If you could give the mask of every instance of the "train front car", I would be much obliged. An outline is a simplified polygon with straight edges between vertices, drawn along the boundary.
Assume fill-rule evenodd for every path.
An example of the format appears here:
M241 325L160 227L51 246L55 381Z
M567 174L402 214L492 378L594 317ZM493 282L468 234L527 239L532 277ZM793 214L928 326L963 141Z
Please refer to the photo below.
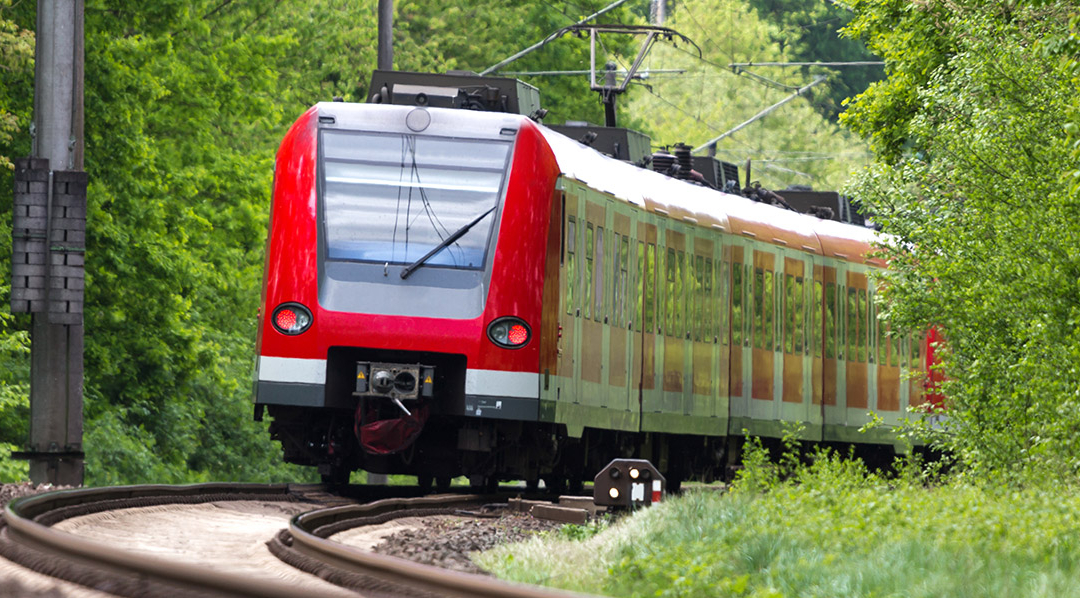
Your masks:
M553 337L554 318L543 319L542 308L550 260L558 261L558 206L552 201L559 167L533 122L519 115L434 108L333 102L316 104L295 123L282 143L277 158L258 345L256 416L271 415L271 435L282 443L286 462L317 466L325 481L343 484L353 470L417 475L422 482L469 474L493 483L499 474L526 477L529 467L525 446L546 442L527 424L538 420L541 337Z

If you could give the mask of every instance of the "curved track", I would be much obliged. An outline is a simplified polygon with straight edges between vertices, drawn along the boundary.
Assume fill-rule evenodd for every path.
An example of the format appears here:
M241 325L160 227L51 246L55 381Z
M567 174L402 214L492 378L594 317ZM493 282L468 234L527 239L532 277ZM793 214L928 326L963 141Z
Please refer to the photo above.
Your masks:
M319 598L342 595L339 588L324 589L293 580L266 578L213 569L160 556L151 556L56 529L53 524L76 517L123 509L169 505L193 505L231 501L283 501L316 503L316 510L295 516L268 544L271 552L286 563L364 596L478 596L488 598L550 598L572 594L503 582L496 579L440 569L389 556L370 553L332 540L334 533L404 517L469 513L487 503L506 500L491 496L449 495L419 498L389 498L364 504L319 508L327 503L346 502L310 488L282 485L224 484L204 484L188 486L143 486L62 491L15 500L6 507L0 530L0 556L32 570L119 596L181 596L294 597L300 595Z

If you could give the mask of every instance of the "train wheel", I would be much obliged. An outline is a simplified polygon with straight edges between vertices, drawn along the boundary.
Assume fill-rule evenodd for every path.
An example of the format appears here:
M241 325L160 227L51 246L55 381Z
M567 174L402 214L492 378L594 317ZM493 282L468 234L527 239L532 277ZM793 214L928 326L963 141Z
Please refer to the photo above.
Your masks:
M444 493L449 491L451 486L452 478L449 476L438 476L435 480L436 484L436 488L439 493Z
M497 492L498 488L498 478L495 476L478 476L470 476L470 484L471 488L474 493L484 493L489 494Z
M540 481L539 478L532 478L525 481L526 490L529 492L535 492L538 490Z
M578 495L582 493L584 489L584 483L582 478L575 475L569 480L568 489L568 494L574 495Z
M430 474L421 474L417 476L417 484L421 493L426 494L431 492L434 480L434 476Z
M564 493L566 488L566 479L560 476L553 475L544 478L546 491L550 494L558 495Z
M331 489L341 488L346 487L349 483L351 470L346 467L339 465L334 465L328 473L321 474L321 483Z

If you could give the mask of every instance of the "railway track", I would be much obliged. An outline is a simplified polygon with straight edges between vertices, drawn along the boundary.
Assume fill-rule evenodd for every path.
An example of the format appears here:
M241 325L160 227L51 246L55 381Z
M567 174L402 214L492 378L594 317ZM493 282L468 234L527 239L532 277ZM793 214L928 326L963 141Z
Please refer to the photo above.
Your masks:
M335 541L334 534L401 518L440 515L488 516L484 506L508 501L506 496L450 495L408 498L342 498L308 486L233 484L205 484L188 486L142 486L62 491L15 500L6 507L0 529L0 557L40 573L121 597L181 596L287 597L310 596L318 598L357 595L382 598L410 597L477 596L489 598L566 598L573 594L503 582L493 578L446 570L364 550ZM265 539L271 554L297 570L313 574L310 580L284 579L271 575L255 575L223 570L153 554L139 553L122 543L97 541L63 529L65 523L89 515L111 516L110 512L143 507L164 508L171 505L243 504L247 501L294 503L288 508L302 512L289 520L288 527Z

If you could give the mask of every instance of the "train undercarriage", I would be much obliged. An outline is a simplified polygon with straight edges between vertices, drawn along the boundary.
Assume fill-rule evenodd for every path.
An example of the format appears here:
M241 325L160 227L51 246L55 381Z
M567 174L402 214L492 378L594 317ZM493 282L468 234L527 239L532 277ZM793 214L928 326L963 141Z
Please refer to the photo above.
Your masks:
M676 491L681 480L711 481L728 478L734 470L742 439L735 437L709 437L646 433L630 433L586 428L580 438L569 438L563 425L544 423L455 417L435 414L428 417L421 432L402 449L381 454L366 449L358 438L356 414L348 410L315 409L269 405L271 438L281 442L286 462L317 467L325 483L336 485L347 484L351 471L362 470L379 474L415 475L421 488L446 488L454 477L467 477L473 486L491 488L502 481L523 480L531 490L541 483L551 492L576 491L614 458L638 458L652 461L667 478L669 490Z

